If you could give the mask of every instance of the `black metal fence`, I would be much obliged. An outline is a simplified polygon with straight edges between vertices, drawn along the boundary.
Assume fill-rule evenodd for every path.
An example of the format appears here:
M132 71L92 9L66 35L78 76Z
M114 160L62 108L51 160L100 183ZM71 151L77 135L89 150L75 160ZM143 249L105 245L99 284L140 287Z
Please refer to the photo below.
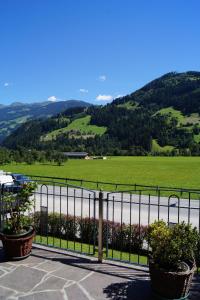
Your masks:
M56 247L95 256L101 261L102 258L115 260L142 265L148 265L147 255L149 248L146 238L146 232L149 224L157 220L163 220L170 224L179 223L183 221L190 223L200 231L200 191L196 190L160 187L152 187L133 184L127 186L123 184L102 183L64 178L57 178L36 176L32 176L33 180L37 181L38 186L33 196L34 200L34 207L28 214L32 219L36 229L35 243ZM104 191L99 191L99 187L108 184ZM93 184L94 188L85 188L85 184ZM76 185L71 184L75 181ZM121 192L118 187L122 188Z

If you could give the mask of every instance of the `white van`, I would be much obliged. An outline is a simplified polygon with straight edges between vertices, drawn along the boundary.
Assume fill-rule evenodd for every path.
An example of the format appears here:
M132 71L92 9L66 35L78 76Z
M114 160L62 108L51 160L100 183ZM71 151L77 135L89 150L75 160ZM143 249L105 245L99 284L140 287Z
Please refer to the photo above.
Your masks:
M1 175L0 173L0 185L5 184L13 184L14 182L14 181L11 175L3 175L5 174Z
M2 172L1 174L0 172L0 186L1 192L6 191L8 192L13 190L14 182L13 177L10 175L6 175L6 174Z

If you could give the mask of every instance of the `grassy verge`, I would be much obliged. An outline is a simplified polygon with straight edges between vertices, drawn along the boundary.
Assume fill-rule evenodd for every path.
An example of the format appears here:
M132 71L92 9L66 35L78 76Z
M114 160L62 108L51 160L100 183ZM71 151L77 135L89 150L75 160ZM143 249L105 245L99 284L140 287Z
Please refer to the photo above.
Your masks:
M48 238L44 236L38 235L36 235L35 240L35 242L41 244L51 246L55 246L53 247L64 249L66 250L79 252L90 255L93 255L93 245L91 244L82 243L75 241L69 241L57 238L51 237L49 236ZM145 256L140 256L136 254L130 254L126 252L122 252L115 250L109 249L108 253L108 257L106 257L106 250L104 247L103 251L103 255L104 259L108 258L111 259L123 261L138 264L147 265L147 257ZM96 258L98 255L98 248L96 245L94 257L95 256Z

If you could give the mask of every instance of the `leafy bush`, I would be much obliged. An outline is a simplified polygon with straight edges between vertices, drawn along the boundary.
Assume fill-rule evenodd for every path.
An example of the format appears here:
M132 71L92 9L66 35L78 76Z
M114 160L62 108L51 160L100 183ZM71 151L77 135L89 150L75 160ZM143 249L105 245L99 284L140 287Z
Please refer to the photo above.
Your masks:
M183 222L170 227L163 221L156 221L151 225L149 226L148 233L148 241L151 248L151 252L153 261L162 268L169 270L178 270L179 266L182 261L186 262L194 259L195 252L197 249L197 245L199 236L196 228L192 228L192 226Z
M68 240L76 240L85 243L91 244L95 243L97 246L98 240L98 226L99 220L97 219L85 217L86 218L74 217L74 216L56 213L51 213L47 215L42 212L35 212L34 217L34 221L37 234L46 235L52 236ZM144 226L136 224L131 225L121 224L117 222L114 222L103 220L103 244L104 248L108 243L110 249L125 251L134 253L138 253L142 251L143 246L145 238L146 238L147 226Z
M78 230L78 225L77 218L70 215L66 215L57 213L49 213L48 216L45 213L41 212L35 212L34 216L34 220L35 228L37 233L43 235L47 234L54 237L66 239L70 240L71 239L77 238Z
M112 248L119 250L124 249L122 250L127 251L133 253L137 253L141 251L142 250L147 231L147 226L140 225L139 227L139 224L126 225L126 224L115 223L112 227L112 235L111 233L112 239L112 243L111 241Z
M96 244L97 242L98 230L98 226L97 222L94 218L90 218L86 217L87 218L78 218L78 222L79 234L80 240L85 243L94 243L94 240Z
M2 204L1 202L2 207L1 208L6 221L5 222L3 232L7 234L17 234L22 233L26 231L25 226L27 226L27 217L26 219L25 214L33 205L33 200L31 197L33 193L36 188L37 184L33 182L29 182L24 184L23 185L17 193L10 192L6 192L2 197Z

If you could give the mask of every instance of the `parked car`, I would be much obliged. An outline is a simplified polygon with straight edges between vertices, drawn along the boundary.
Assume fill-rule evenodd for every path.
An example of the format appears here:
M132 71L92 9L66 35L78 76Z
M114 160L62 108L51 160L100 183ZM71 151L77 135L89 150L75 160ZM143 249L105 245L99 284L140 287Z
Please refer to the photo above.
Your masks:
M14 173L12 174L1 171L0 174L0 186L2 195L5 192L11 192L16 193L20 191L24 184L29 182L33 182L31 179L26 176L22 174L18 174Z
M0 174L0 183L1 193L5 192L14 191L15 193L15 185L14 180L12 176L12 175L2 172Z
M11 175L15 183L15 184L23 186L22 185L29 182L33 182L30 178L22 174L12 173Z

